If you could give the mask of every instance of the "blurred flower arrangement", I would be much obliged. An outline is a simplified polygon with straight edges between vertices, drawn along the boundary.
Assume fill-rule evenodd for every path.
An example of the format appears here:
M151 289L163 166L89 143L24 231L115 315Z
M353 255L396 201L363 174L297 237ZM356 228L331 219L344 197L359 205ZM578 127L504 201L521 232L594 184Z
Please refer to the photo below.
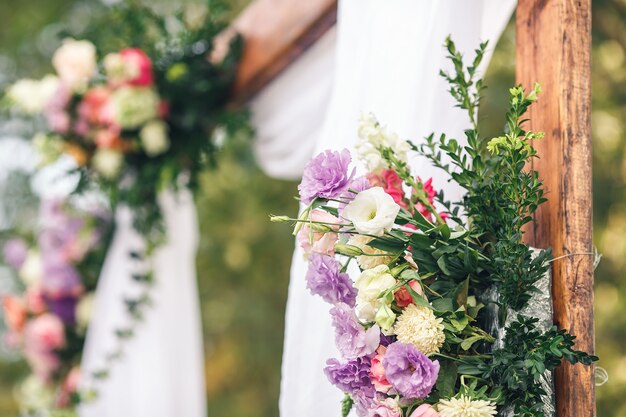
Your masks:
M310 263L306 278L308 290L330 303L336 343L343 359L329 359L324 371L330 382L347 394L343 403L343 417L354 407L360 417L488 417L498 415L529 417L545 416L546 404L552 401L540 382L544 375L565 361L590 365L598 358L573 348L575 337L554 325L544 332L537 326L538 319L525 311L537 291L536 284L549 271L550 251L540 251L537 256L522 240L522 225L533 221L532 214L543 201L543 185L535 172L523 170L536 155L530 141L541 138L543 134L522 130L523 116L540 91L538 84L527 96L520 86L511 88L506 133L485 142L480 138L476 113L483 81L473 79L487 45L482 43L471 66L465 66L451 39L445 42L455 71L452 75L442 72L459 107L468 111L472 127L466 131L467 147L442 135L438 142L431 135L421 147L404 140L380 124L373 115L361 116L356 150L368 173L356 178L349 150L322 152L307 165L299 189L301 203L307 204L299 218L273 217L274 221L296 221L295 233ZM451 203L432 187L432 178L424 182L409 169L407 154L412 150L428 158L467 192L462 201Z
M41 205L40 226L35 236L12 237L6 241L3 247L4 262L17 274L23 286L23 291L2 297L5 323L8 329L6 344L19 350L29 366L31 373L18 389L18 395L22 408L29 413L45 410L70 408L78 402L79 366L95 288L108 246L112 225L109 213L102 209L90 210L78 209L60 200L44 200Z
M128 2L115 7L84 36L92 40L65 39L52 58L55 73L38 80L22 79L8 87L6 94L9 105L18 110L43 119L43 130L34 137L35 146L41 151L44 164L54 162L64 153L74 158L82 180L78 189L88 183L95 183L107 192L114 208L118 203L130 206L134 213L134 227L147 239L149 246L157 244L163 239L162 220L157 198L159 191L182 186L195 189L199 172L205 167L214 165L217 149L228 134L247 127L245 113L226 109L240 51L241 38L234 37L224 58L210 60L214 39L226 25L219 2L211 2L211 8L197 10L191 19L183 10L175 16L163 17L137 2Z

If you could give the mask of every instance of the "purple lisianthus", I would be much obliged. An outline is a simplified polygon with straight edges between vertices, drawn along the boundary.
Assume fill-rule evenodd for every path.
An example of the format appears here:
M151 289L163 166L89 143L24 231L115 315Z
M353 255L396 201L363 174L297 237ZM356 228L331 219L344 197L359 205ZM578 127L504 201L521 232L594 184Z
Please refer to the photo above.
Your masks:
M365 390L358 390L350 394L354 402L354 406L357 416L362 417L368 417L370 411L376 407L376 402L378 394L374 391L369 389Z
M75 295L81 292L82 288L81 277L75 267L68 263L62 261L51 259L48 255L42 258L42 272L41 287L45 294L54 297L59 297L71 295Z
M306 275L307 287L312 294L321 296L327 302L331 304L343 303L351 307L355 307L356 297L356 290L353 286L348 274L341 272L341 268L339 263L335 258L314 253L309 256L309 267Z
M331 309L332 322L335 329L335 341L338 348L342 355L347 359L353 359L362 356L371 354L378 348L380 340L380 330L377 324L366 330L359 322L352 309L348 306L344 304L340 304Z
M397 342L388 346L383 360L383 364L386 378L398 392L407 398L424 398L428 396L436 382L440 366L438 361L432 361L411 344Z
M76 320L76 314L77 297L72 295L64 295L56 298L52 297L45 297L46 303L50 312L51 312L57 316L62 320L64 324L73 325Z
M23 239L18 238L14 238L7 241L3 247L3 254L5 262L12 268L16 270L19 270L25 261L27 257L28 251L28 247L26 243Z
M342 194L349 186L354 175L354 170L348 175L348 168L351 161L350 153L346 148L340 152L332 151L328 150L318 155L306 165L301 183L298 187L301 200L304 204L308 204L317 197L326 198L335 198Z
M370 378L371 359L366 356L350 360L343 364L336 359L330 359L326 362L326 366L324 372L331 383L343 391L349 393L362 395L373 398L375 394L375 390Z

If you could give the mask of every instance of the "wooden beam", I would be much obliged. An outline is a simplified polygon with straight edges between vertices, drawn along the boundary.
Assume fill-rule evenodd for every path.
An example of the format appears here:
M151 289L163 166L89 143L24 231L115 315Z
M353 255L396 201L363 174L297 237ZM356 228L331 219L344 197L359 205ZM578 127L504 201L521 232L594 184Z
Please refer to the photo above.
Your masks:
M239 104L257 93L336 23L337 0L256 0L246 8L216 42L217 60L223 51L233 33L240 33L246 39L242 60L238 71L234 94L234 101Z
M594 257L582 254L593 252L592 235L592 189L590 111L591 0L519 0L517 10L516 34L517 80L528 88L537 80L544 89L538 100L531 108L529 126L532 130L545 131L546 137L535 144L541 159L534 162L534 167L544 180L548 201L537 213L535 226L527 234L528 242L537 247L552 247L555 256L572 255L552 263L555 323L577 336L576 349L594 352L593 285ZM556 370L557 417L595 417L594 368L580 365L572 366L566 363Z

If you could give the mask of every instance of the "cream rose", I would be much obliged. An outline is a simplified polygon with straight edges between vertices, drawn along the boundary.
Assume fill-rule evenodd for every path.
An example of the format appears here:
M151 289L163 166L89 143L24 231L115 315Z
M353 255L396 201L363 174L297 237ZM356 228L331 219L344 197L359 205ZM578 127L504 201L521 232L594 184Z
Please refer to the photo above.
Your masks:
M147 155L152 157L166 152L170 146L170 142L167 133L167 125L161 121L155 120L147 123L140 131L140 137L142 146Z
M104 148L100 148L95 153L92 162L94 169L105 178L113 179L118 175L121 169L123 161L123 154L115 150Z
M361 192L344 208L342 215L344 218L352 222L357 232L361 234L377 236L381 236L386 232L390 231L401 207L394 202L393 198L380 187L374 187Z
M54 53L52 60L53 65L62 82L68 87L75 91L79 91L85 88L89 80L93 75L97 67L96 58L96 49L94 45L88 41L83 40L79 41L72 39L65 39L61 47Z
M378 267L363 271L355 283L355 287L357 290L357 300L356 312L359 319L366 321L374 321L378 310L384 304L380 297L383 292L393 288L396 284L396 280L390 273L389 268L385 265L376 266Z

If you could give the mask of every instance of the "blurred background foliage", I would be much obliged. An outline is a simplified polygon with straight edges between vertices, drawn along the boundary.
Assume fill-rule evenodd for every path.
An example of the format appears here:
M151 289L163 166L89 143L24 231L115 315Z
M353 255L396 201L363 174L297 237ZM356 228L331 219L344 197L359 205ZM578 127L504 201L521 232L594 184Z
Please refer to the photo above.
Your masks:
M246 140L239 139L223 150L219 170L205 173L197 202L202 238L197 260L205 339L207 392L211 416L254 417L274 417L278 415L277 403L279 386L284 313L293 240L287 227L268 223L268 213L296 214L297 206L294 198L296 183L269 179L256 167ZM626 265L626 82L626 0L593 0L593 55L592 82L593 86L594 196L594 241L604 256L596 274L596 309L597 351L601 358L600 365L609 372L609 382L597 389L598 416L626 417L626 280L623 275ZM68 26L74 30L84 29L103 4L95 0L0 0L0 86L19 77L38 77L51 70L49 59L60 41L58 34ZM511 22L498 44L486 78L489 86L480 112L485 134L495 134L502 128L508 88L514 83L515 55L514 26ZM0 349L0 416L17 415L11 387L26 373L23 364L6 350ZM176 1L154 0L149 3L165 13L182 4L199 0ZM18 175L11 181L13 190L23 190L27 182ZM250 0L232 0L233 16ZM26 204L32 200L26 192L13 203Z

